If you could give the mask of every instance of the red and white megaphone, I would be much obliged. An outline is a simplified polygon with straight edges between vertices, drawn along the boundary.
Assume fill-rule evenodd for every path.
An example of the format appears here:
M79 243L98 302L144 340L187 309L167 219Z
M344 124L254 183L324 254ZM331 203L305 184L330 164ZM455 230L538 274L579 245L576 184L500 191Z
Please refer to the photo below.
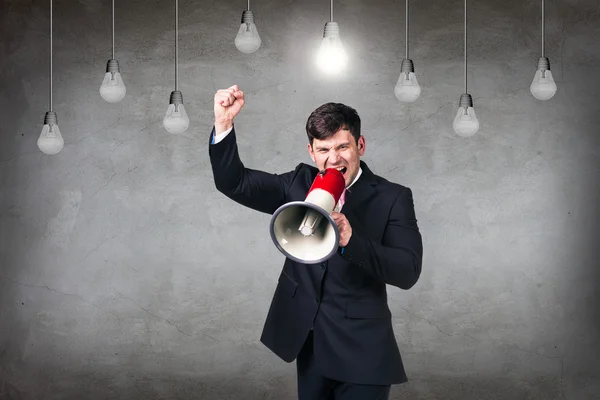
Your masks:
M271 237L277 248L287 257L300 263L311 264L323 262L332 256L337 250L340 237L337 225L330 215L335 209L345 188L345 181L342 173L336 169L330 168L318 173L304 201L294 201L284 204L275 211L270 221L270 231Z

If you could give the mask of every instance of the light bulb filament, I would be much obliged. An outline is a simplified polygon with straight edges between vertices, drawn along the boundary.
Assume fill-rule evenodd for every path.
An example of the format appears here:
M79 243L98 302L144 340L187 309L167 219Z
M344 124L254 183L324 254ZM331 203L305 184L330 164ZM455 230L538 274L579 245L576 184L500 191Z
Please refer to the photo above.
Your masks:
M52 139L57 138L56 132L55 132L54 128L54 124L49 124L49 128L48 133L47 132L46 138Z

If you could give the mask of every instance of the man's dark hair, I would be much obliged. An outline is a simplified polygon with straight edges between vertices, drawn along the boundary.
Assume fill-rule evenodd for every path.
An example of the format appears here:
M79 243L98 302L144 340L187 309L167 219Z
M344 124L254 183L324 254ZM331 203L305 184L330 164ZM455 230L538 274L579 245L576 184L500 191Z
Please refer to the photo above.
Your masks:
M310 145L312 145L314 139L321 140L325 140L332 136L341 129L346 129L350 131L357 144L360 137L361 122L360 118L355 109L340 103L334 103L330 102L322 105L313 111L309 117L306 124L306 130Z

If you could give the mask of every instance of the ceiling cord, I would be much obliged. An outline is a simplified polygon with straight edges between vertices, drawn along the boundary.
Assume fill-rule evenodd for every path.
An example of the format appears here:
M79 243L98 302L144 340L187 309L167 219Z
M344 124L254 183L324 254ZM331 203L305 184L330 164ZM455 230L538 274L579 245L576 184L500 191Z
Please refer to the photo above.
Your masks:
M114 5L114 0L112 0L112 59L115 59L115 24Z
M464 0L464 74L465 90L465 94L469 93L468 92L467 87L467 0Z
M175 91L179 90L178 89L178 0L175 1L176 7L176 11L175 16L176 14L175 23Z
M407 59L409 58L408 54L408 40L409 30L408 26L409 22L408 15L408 0L406 0L405 9L405 23L406 31L405 38L406 42L405 49L405 59Z
M50 107L49 111L52 111L53 106L52 99L52 77L53 73L52 64L52 21L53 17L52 12L53 1L51 0L50 1L50 55L49 76L50 89L49 93L50 95L49 98Z

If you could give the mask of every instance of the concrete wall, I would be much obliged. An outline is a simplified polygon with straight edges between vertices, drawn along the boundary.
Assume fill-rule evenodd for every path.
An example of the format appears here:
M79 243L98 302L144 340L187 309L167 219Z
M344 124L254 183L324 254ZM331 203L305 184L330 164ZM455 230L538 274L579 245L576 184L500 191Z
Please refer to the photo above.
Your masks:
M421 280L410 292L389 287L394 327L411 382L392 388L392 399L596 399L600 397L599 228L599 122L600 2L573 0L546 3L546 52L559 89L554 98L543 103L528 92L540 54L540 1L469 1L469 88L482 126L470 140L455 135L451 126L463 88L463 1L411 2L410 51L423 92L415 104L401 104L392 94L404 53L404 1L336 0L334 14L351 60L347 73L335 80L321 76L311 62L329 15L329 1L266 0L250 2L264 44L256 54L243 55L232 45L246 1L180 1L179 85L192 123L185 134L173 137L161 127L174 81L174 1L134 0L116 2L116 53L128 94L120 104L105 103L97 93L111 52L111 1L54 1L54 105L66 146L57 156L42 155L36 144L48 106L48 1L3 0L0 15L0 111L0 399L294 399L296 387L295 366L281 361L257 341L283 260L268 235L269 216L244 209L217 192L212 181L207 148L215 90L237 84L246 92L247 104L236 122L242 159L250 167L275 172L291 170L298 162L311 162L306 151L305 121L312 109L329 100L347 103L359 111L367 144L365 160L376 173L412 188L425 250Z

